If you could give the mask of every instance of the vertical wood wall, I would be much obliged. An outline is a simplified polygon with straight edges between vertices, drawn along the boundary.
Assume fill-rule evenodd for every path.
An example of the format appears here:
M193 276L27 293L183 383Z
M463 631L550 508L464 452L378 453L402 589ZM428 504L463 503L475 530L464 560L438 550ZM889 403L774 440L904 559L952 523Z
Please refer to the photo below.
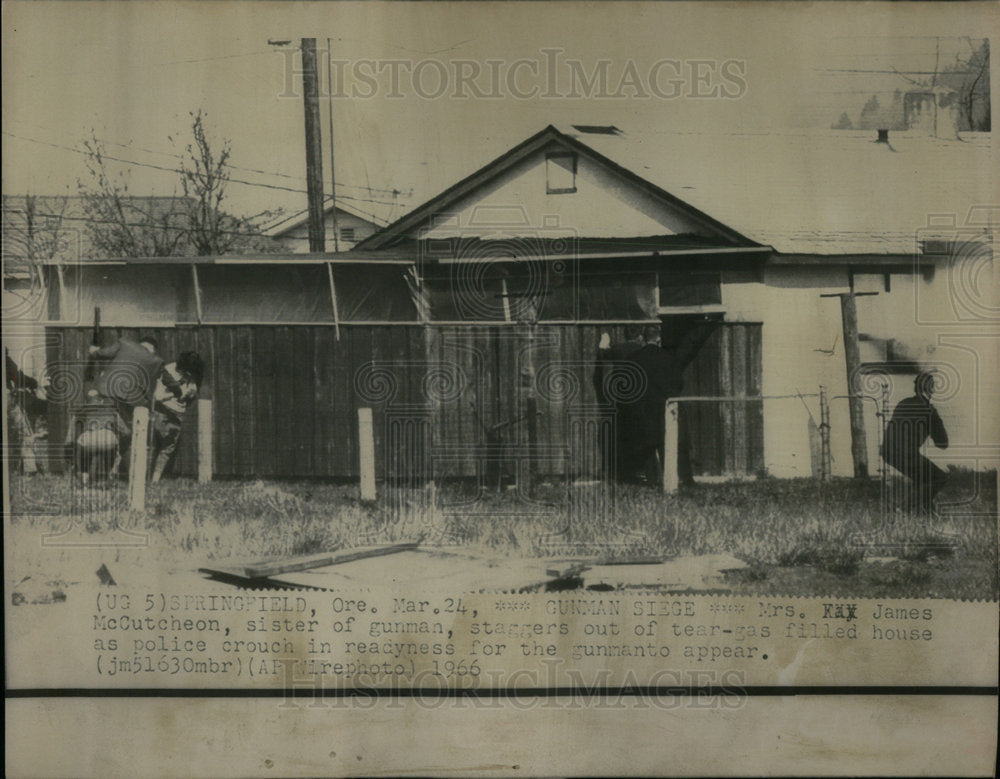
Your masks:
M358 478L357 407L370 406L374 409L376 472L380 479L386 474L385 430L387 406L427 406L433 422L433 443L475 445L484 439L480 429L523 416L529 391L534 391L538 410L536 444L571 450L569 416L597 403L591 379L597 344L606 330L614 341L623 337L622 325L538 325L533 328L501 326L341 325L339 341L332 326L186 326L141 330L156 336L163 356L172 361L183 350L199 351L208 366L202 396L212 398L215 476L221 478ZM696 474L753 471L763 466L763 424L758 402L755 408L706 408L693 412ZM688 370L686 392L693 394L760 394L760 325L727 325L716 334ZM90 327L49 327L49 363L70 366L82 373L91 337ZM197 476L197 407L191 407L170 474ZM357 373L369 362L388 373L395 390L385 402ZM70 408L76 399L50 404L49 433L51 442L64 441ZM465 457L443 464L444 475L471 476L476 472L473 458ZM429 369L450 375L429 405L424 383ZM521 422L503 429L504 442L527 441L527 423ZM121 335L139 339L138 329L105 328L105 343ZM538 464L541 473L559 474L572 465L553 461ZM451 378L460 384L450 389Z
M688 428L694 475L753 474L763 469L763 404L758 400L738 403L687 402L680 405L680 423ZM727 323L714 332L684 372L684 394L694 396L718 396L723 397L760 396L762 388L762 326L758 323Z

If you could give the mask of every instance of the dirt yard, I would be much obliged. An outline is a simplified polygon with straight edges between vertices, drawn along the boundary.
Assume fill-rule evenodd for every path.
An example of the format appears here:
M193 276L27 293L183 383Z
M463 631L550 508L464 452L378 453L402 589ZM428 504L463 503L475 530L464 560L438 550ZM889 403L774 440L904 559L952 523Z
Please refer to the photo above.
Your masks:
M100 559L137 561L153 570L192 569L207 564L324 552L366 544L421 540L426 545L443 544L493 556L531 558L586 554L614 562L715 554L732 555L748 565L728 575L727 586L737 593L809 596L904 597L994 599L998 597L996 473L959 472L941 497L946 503L934 519L893 512L882 517L878 482L761 479L754 482L700 485L670 498L643 486L618 486L615 516L597 520L583 510L578 517L557 509L575 492L595 486L539 485L527 510L514 491L477 496L446 485L434 497L434 506L453 505L448 511L419 509L427 504L427 494L397 495L396 511L390 511L386 497L373 504L362 503L354 486L311 483L219 482L203 485L187 480L168 480L150 487L145 515L133 515L125 510L125 489L71 493L69 478L49 475L15 476L11 486L12 512L6 532L16 552L5 581L9 589L30 576L50 591L81 567L84 576L115 526L148 534L141 548L103 549ZM40 541L43 535L60 533L91 550L79 566L80 548ZM74 521L72 505L85 505Z

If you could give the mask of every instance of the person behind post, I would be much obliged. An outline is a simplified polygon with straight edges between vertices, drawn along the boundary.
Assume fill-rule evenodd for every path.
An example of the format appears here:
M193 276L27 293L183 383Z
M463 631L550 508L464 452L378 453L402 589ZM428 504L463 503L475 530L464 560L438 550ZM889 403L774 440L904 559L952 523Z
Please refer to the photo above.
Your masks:
M934 389L934 373L924 371L917 376L914 383L915 394L902 400L895 408L887 426L882 451L883 460L908 479L912 487L914 500L910 503L920 511L930 511L933 507L933 501L948 480L948 471L941 468L920 452L928 437L937 448L946 449L949 444L947 432L938 412L930 402Z
M198 353L187 351L180 354L176 362L167 363L157 380L154 392L154 411L152 420L154 463L151 479L155 483L160 480L176 449L180 438L182 423L185 413L197 397L204 374L204 364Z

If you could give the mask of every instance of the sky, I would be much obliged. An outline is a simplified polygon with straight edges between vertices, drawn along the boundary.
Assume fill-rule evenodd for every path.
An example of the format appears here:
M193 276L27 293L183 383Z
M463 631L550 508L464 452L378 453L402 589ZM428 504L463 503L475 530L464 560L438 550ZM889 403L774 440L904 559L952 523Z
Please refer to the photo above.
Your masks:
M383 2L261 3L231 2L6 2L3 7L3 194L76 192L78 180L86 176L81 142L92 135L104 142L106 154L139 164L111 163L128 174L132 193L170 195L177 187L176 167L189 135L191 111L205 111L210 138L231 140L233 170L227 209L242 214L305 208L304 134L298 47L301 37L315 37L322 54L324 161L329 166L328 105L332 102L338 198L382 219L398 216L547 125L582 123L670 133L792 133L825 131L844 109L855 115L868 96L908 86L899 76L870 72L894 68L918 73L950 61L997 27L996 4L686 3L493 3ZM332 101L327 98L326 51L329 39L335 76Z

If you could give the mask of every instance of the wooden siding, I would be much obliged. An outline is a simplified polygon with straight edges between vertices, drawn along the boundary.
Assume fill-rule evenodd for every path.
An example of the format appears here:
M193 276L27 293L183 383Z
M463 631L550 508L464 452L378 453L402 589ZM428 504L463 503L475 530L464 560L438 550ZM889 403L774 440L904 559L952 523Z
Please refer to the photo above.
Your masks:
M691 444L691 455L694 475L752 475L763 469L763 408L761 400L750 400L745 403L690 402L681 404L680 425L686 425ZM762 341L762 326L758 323L728 323L714 332L684 372L684 394L690 396L751 397L761 395Z
M374 408L376 472L381 479L387 474L387 421L408 413L423 417L431 428L431 442L441 454L434 471L443 476L473 476L477 469L470 451L487 442L482 427L500 425L526 415L530 397L537 403L536 444L552 453L538 462L539 473L553 475L578 470L572 463L582 456L570 444L573 417L597 411L592 378L597 343L606 330L614 340L623 338L623 325L539 325L533 328L505 326L340 325L340 339L332 326L182 326L141 331L155 335L167 360L188 349L199 351L208 366L201 396L213 399L214 475L220 478L301 478L354 479L358 478L357 407ZM753 472L762 466L762 421L758 402L755 408L705 408L686 413L694 420L695 473ZM688 370L688 394L760 394L760 325L728 325L715 334ZM91 336L90 327L49 328L49 363L83 366ZM193 477L197 474L197 410L192 408L185 422L171 474ZM70 410L76 399L50 404L50 438L55 442L64 440ZM501 428L502 445L513 447L528 443L527 419ZM140 337L138 330L105 328L106 343L117 336ZM461 445L466 454L447 454ZM372 378L369 363L382 373Z

